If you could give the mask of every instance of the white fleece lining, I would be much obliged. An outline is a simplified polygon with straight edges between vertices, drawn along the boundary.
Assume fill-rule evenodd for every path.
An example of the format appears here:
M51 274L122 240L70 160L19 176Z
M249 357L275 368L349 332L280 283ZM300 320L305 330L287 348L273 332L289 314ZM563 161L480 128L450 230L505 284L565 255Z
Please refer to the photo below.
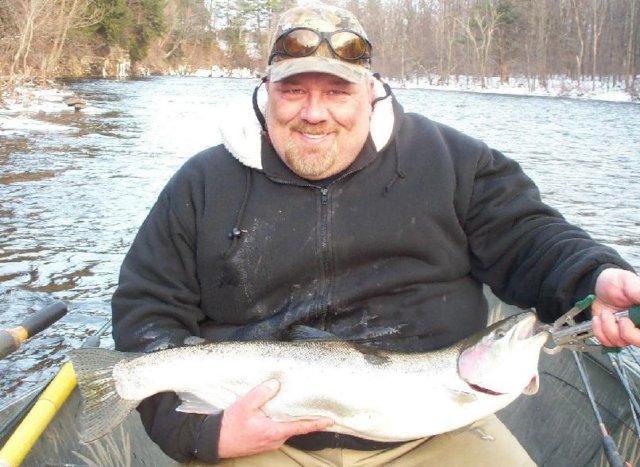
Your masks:
M262 170L261 151L262 142L260 125L254 114L253 108L249 99L249 103L236 110L223 119L219 127L222 143L236 159L244 165L258 170ZM371 117L370 132L376 150L380 151L389 141L393 130L394 118L391 96L376 103ZM262 86L258 93L258 105L263 113L266 105L267 93ZM376 79L374 83L374 94L375 98L385 96L384 86Z

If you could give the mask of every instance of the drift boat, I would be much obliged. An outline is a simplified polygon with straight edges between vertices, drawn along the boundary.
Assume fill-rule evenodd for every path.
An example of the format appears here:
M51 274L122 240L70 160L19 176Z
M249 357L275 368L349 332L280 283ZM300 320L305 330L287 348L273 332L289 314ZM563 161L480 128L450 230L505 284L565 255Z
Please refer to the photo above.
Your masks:
M640 447L636 417L638 408L636 382L640 381L634 359L626 349L622 355L591 353L582 355L585 373L580 373L573 354L567 350L555 355L542 354L539 365L540 391L532 396L522 396L497 414L519 440L538 465L551 467L584 466L602 467L610 465L603 446L603 433L600 426L605 427L623 460L633 465L640 464ZM79 415L83 406L79 392L76 387L23 460L22 466L150 466L159 467L180 465L165 455L147 436L136 411L130 414L125 422L106 436L88 445L79 443ZM34 390L0 409L0 427L7 426L34 397ZM587 390L591 390L602 425L597 421ZM511 307L497 307L504 309L495 319L515 311ZM0 440L0 444L4 445L9 435L7 432Z

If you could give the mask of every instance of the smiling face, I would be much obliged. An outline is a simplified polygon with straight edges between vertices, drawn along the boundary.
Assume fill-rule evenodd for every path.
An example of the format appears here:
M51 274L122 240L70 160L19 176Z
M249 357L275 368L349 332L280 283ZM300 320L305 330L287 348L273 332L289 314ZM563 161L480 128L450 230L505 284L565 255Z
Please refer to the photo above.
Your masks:
M268 97L265 115L268 133L275 150L286 165L300 177L311 180L318 180L332 176L347 168L358 156L368 137L373 97L373 82L367 79L360 83L351 83L332 75L320 73L305 73L292 76L281 81L267 83Z

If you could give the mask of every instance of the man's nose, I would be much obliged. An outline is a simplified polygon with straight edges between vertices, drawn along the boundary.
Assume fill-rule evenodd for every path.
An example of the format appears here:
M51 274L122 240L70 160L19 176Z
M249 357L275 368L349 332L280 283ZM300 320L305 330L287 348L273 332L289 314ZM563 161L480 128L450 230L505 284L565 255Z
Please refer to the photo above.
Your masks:
M302 119L310 123L319 123L326 120L328 112L325 104L320 93L315 93L311 92L308 96L305 104L301 111L300 116Z

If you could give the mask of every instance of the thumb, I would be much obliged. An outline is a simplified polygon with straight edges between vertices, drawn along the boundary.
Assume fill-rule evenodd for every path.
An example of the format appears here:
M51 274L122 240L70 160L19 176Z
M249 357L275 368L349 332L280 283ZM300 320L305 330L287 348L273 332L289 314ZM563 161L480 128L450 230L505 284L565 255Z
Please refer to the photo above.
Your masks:
M254 388L246 394L245 399L248 409L259 409L279 392L280 386L279 380L271 379Z

